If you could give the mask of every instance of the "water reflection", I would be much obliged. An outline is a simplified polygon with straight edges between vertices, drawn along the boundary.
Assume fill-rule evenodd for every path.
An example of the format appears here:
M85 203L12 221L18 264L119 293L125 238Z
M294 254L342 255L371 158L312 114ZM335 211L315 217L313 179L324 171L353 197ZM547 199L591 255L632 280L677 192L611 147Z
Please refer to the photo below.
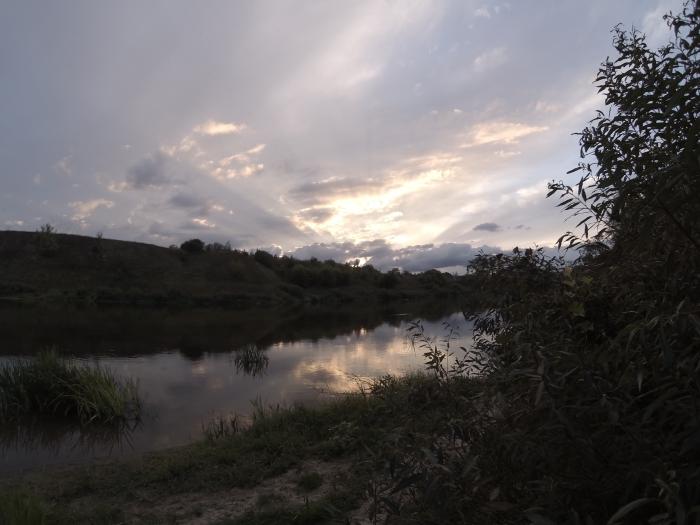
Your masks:
M66 429L62 431L38 423L1 439L0 472L51 464L84 462L100 458L125 456L187 443L201 438L203 424L218 415L237 414L244 416L251 412L251 400L258 399L265 404L313 403L324 397L324 393L355 389L357 378L375 377L389 373L398 374L423 367L423 355L413 350L407 338L408 322L418 316L388 314L381 323L373 312L345 316L336 312L332 314L317 313L297 326L285 319L275 321L272 326L264 329L258 325L247 333L256 336L247 340L238 333L243 322L229 314L208 325L202 319L189 319L187 326L201 326L204 330L193 330L188 345L182 344L184 334L175 321L161 320L159 326L172 326L175 334L162 331L163 339L150 335L150 351L146 351L142 341L132 340L138 351L129 351L127 338L118 338L114 346L96 337L99 350L93 353L74 351L83 348L82 334L76 333L61 344L80 360L109 367L114 373L137 379L147 415L141 426L123 433L118 437L82 434ZM468 346L471 330L460 314L444 315L423 322L427 333L443 334L443 320L459 326L462 339L456 346ZM219 334L214 339L201 338L201 334ZM31 347L25 353L33 353L38 349ZM14 357L5 355L0 362Z
M89 425L84 427L57 419L42 417L41 419L35 418L25 418L0 427L0 455L5 456L15 455L19 452L30 455L34 454L59 456L67 452L76 451L80 453L119 454L133 450L132 434L141 426L141 421L123 422L106 425Z

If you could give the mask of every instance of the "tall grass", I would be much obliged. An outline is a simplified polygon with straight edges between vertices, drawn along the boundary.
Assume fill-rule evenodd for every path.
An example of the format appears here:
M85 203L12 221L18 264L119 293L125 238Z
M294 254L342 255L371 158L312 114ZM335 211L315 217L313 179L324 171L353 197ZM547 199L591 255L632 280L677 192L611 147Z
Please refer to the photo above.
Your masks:
M0 523L11 525L44 525L49 523L46 511L40 500L31 494L19 491L12 491L8 492L0 492Z
M239 433L244 428L238 416L234 415L225 416L221 415L214 418L205 424L202 425L202 432L206 441L211 442L217 441L223 439L229 438Z
M137 385L133 380L116 378L109 370L97 367L82 366L62 358L54 350L40 353L34 360L18 360L0 367L0 422L7 422L29 416L50 415L76 420L81 424L96 423L109 423L139 420L141 408Z

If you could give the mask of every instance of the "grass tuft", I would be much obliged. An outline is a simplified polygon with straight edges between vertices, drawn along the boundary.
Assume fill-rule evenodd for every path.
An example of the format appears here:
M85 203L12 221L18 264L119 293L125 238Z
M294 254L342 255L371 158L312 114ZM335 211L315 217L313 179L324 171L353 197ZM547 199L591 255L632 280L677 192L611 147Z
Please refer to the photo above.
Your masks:
M15 421L25 417L50 415L77 421L81 424L98 423L112 423L138 420L141 412L141 404L136 383L128 379L124 380L116 377L107 369L96 367L81 366L60 357L54 350L40 353L34 360L18 360L0 367L0 422Z

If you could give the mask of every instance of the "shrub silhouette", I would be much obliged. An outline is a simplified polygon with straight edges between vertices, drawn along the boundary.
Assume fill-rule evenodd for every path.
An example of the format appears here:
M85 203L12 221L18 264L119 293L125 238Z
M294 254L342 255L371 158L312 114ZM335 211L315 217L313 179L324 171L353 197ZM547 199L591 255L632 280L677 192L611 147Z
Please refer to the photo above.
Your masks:
M275 257L267 251L261 250L257 250L254 255L254 259L260 264L268 268L274 268L275 264Z
M204 242L202 240L195 238L196 239L191 239L184 242L180 245L180 249L188 253L194 254L195 253L200 253L204 252L205 246Z
M56 234L56 228L47 223L40 227L37 233L37 247L39 254L45 257L51 257L58 252L58 242Z

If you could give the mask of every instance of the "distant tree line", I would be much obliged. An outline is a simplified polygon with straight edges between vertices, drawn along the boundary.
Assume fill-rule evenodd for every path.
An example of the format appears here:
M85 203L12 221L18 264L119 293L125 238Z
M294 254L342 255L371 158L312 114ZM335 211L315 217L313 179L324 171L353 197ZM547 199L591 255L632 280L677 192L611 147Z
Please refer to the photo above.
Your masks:
M239 257L251 258L260 265L271 271L283 281L305 288L321 288L344 287L356 283L369 284L385 289L394 289L404 283L408 283L433 286L443 286L455 280L454 276L436 270L415 274L395 268L384 273L369 264L360 266L357 260L342 263L330 259L321 261L313 257L308 260L301 260L285 255L279 256L260 249L250 252L243 250L232 249L230 243L207 243L195 237L180 244L179 249L188 254L199 254L229 252ZM177 245L170 248L178 249Z

